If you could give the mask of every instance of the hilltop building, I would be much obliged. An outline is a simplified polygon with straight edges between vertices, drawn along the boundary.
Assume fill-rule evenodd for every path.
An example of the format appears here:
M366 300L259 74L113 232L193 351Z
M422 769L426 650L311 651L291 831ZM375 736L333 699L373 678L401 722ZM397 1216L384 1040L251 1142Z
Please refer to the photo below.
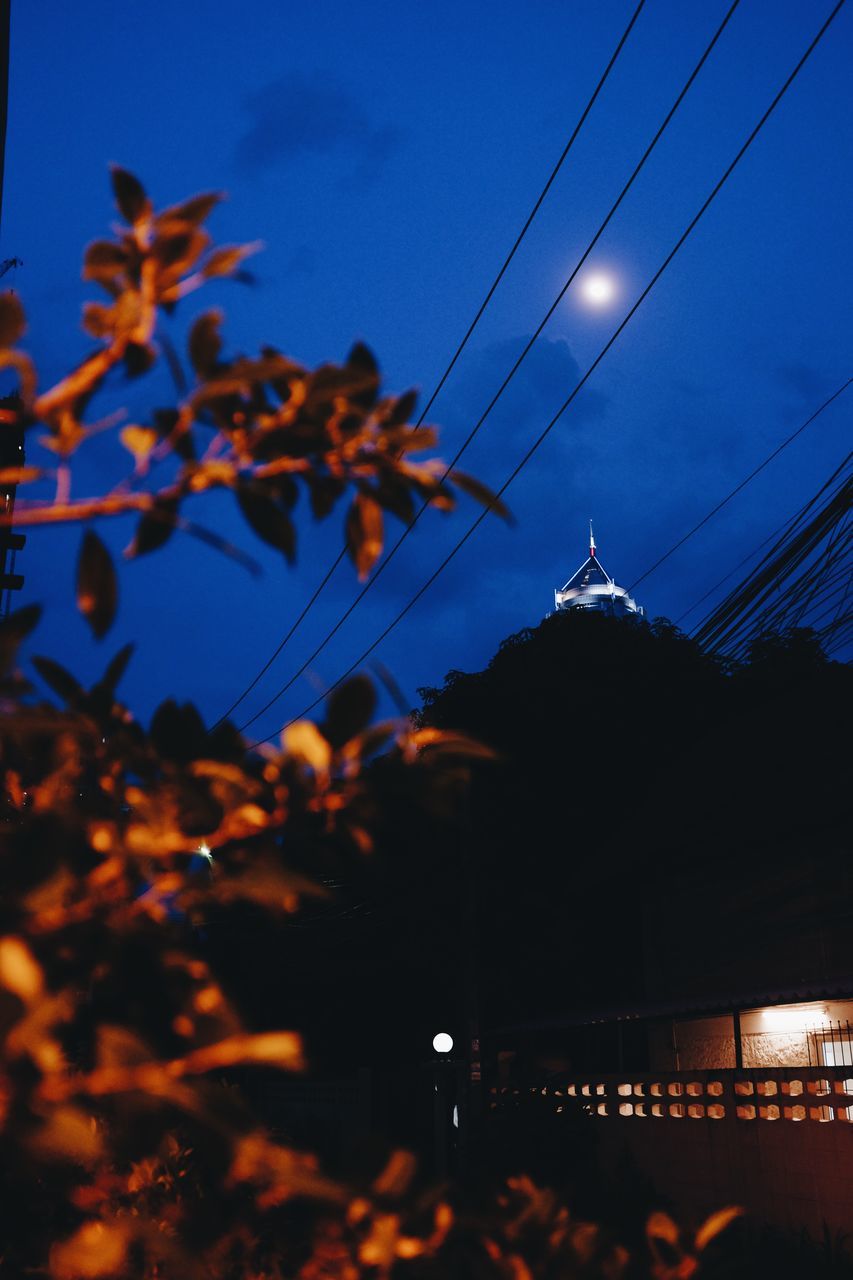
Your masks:
M643 617L644 611L623 587L619 586L607 573L599 561L590 520L590 542L589 557L561 589L555 591L555 610L592 610L619 617L631 615Z

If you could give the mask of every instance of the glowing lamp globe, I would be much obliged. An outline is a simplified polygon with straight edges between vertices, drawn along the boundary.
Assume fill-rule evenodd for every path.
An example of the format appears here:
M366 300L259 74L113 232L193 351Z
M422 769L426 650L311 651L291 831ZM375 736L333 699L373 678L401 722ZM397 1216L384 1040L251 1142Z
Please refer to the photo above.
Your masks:
M439 1054L447 1054L451 1052L453 1048L453 1039L448 1033L440 1032L434 1037L432 1042L434 1051Z

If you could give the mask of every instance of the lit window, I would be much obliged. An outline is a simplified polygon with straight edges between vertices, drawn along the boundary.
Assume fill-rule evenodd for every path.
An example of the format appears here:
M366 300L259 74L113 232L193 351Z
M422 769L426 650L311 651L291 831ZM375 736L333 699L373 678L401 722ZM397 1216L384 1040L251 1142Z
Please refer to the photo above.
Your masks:
M838 1066L853 1066L853 1043L848 1033L843 1036L836 1034L817 1037L821 1065Z

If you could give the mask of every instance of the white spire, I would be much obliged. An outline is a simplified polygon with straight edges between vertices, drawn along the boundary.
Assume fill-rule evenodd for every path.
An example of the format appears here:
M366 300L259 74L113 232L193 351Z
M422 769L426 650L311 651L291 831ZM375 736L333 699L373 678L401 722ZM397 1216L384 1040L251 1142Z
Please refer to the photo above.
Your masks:
M589 557L561 589L555 591L555 606L556 610L571 609L597 609L621 616L627 614L643 615L644 611L630 595L627 590L617 585L598 561L592 519L589 523Z

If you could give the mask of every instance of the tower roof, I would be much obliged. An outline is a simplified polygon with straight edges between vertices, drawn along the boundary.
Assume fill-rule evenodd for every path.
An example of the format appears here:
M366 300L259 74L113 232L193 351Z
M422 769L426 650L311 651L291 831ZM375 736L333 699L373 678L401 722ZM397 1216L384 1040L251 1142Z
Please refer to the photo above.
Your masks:
M559 591L554 592L556 609L592 609L618 615L631 614L643 615L643 611L630 596L629 592L616 584L603 567L597 557L597 552L590 520L589 557Z
M594 552L589 557L561 589L561 593L571 590L583 589L590 586L610 586L612 581L598 560Z

